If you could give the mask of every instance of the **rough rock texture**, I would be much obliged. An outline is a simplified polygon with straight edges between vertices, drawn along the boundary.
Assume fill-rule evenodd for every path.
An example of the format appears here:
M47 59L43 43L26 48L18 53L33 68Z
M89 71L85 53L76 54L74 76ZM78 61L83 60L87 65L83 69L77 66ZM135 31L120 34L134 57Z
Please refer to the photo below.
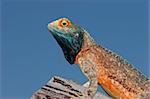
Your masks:
M80 85L70 80L66 80L62 78L56 76L54 77L49 81L48 82L47 84L43 86L37 91L32 95L31 99L71 99L69 98L74 99L80 99L81 96L84 96L84 94L87 90L87 88L82 86L83 85ZM93 99L112 99L103 95L99 92L98 91ZM85 99L87 98L83 98L81 99ZM87 97L86 95L85 97Z

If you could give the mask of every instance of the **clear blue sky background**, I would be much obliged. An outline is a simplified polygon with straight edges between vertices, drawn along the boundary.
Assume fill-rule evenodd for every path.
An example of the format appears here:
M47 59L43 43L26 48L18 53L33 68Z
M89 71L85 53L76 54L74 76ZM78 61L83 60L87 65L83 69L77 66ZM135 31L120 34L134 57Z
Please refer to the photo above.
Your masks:
M80 70L78 66L74 65L72 66L66 61L60 48L54 39L50 34L47 29L47 24L51 21L61 17L67 17L77 24L78 24L85 28L93 37L97 42L97 43L101 44L107 48L113 50L121 55L134 65L147 76L149 75L148 66L148 0L78 0L74 1L68 0L28 0L2 0L2 23L2 46L1 51L2 49L1 80L1 91L2 99L28 99L32 94L34 92L47 82L49 79L55 75L57 75L67 79L71 79L80 83L83 83L87 80Z

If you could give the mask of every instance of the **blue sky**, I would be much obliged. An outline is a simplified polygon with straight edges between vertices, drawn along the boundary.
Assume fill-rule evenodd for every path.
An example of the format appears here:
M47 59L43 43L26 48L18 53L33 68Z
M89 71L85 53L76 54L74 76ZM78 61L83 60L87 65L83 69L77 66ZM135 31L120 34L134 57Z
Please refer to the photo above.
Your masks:
M141 71L146 75L149 76L148 57L148 0L86 0L88 1L82 0L83 1L77 0L78 1L72 0L73 1L65 0L67 1L61 0L36 0L38 1L32 0L2 0L2 12L1 19L2 19L1 26L2 30L1 35L2 48L1 49L2 53L1 76L1 93L2 99L25 99L29 98L32 94L34 92L47 82L50 78L56 75L60 76L64 78L73 80L80 83L83 83L87 80L80 70L78 66L74 65L72 66L66 61L64 57L61 49L47 29L47 24L52 21L58 18L63 17L67 17L75 23L85 28L90 33L97 43L102 44L103 46L116 52L125 58L137 68Z

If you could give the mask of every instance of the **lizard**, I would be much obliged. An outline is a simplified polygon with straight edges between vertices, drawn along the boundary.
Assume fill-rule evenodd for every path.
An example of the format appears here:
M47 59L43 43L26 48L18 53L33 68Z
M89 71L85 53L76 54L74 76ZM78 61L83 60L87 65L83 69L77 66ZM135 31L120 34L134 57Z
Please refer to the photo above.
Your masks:
M58 19L53 21L49 23L48 24L48 29L62 49L64 56L69 63L71 64L75 64L79 65L80 68L83 73L88 79L89 80L87 85L88 89L87 93L84 93L89 97L87 98L79 97L82 99L92 99L96 93L98 85L101 85L104 90L107 94L113 98L118 99L150 99L150 81L148 77L147 77L143 74L125 59L111 50L109 50L101 45L97 44L87 31L83 28L81 26L77 25L71 21L67 18L60 18Z

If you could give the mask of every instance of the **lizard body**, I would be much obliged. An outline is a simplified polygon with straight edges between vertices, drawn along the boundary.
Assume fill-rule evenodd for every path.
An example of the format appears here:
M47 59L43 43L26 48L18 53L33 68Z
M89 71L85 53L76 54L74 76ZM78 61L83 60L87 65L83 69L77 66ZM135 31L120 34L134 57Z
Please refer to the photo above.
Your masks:
M150 93L149 95L150 89L150 82L148 78L146 77L136 69L124 59L111 51L110 51L99 45L93 40L89 34L89 33L79 26L76 25L72 23L72 22L65 18L62 18L48 24L48 28L58 43L61 47L64 53L65 57L70 64L78 64L80 67L83 73L88 77L89 81L89 87L88 85L89 91L86 93L90 96L88 97L92 97L95 95L97 88L98 84L96 83L99 83L106 92L111 96L115 98L130 99L142 98L146 99L150 98Z

